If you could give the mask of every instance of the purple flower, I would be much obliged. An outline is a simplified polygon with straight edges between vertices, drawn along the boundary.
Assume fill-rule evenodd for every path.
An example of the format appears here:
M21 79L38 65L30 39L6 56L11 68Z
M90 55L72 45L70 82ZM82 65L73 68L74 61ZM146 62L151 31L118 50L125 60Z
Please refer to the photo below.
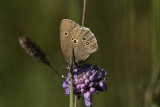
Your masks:
M77 94L79 98L82 97L84 97L85 104L86 106L90 106L91 104L92 98L92 94L97 93L100 91L106 91L107 89L107 84L106 86L105 82L107 78L105 77L107 73L106 72L105 70L101 69L99 70L98 66L96 65L92 68L91 64L84 64L86 65L75 67L73 69L73 91L76 96ZM65 88L65 94L68 95L70 94L70 76L68 72L68 76L67 78L63 83L63 88Z

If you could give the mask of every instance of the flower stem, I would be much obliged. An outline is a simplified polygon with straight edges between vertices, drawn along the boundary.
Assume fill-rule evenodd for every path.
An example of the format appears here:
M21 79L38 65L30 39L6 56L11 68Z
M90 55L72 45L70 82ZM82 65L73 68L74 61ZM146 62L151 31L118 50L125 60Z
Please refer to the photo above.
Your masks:
M72 70L73 64L72 57L70 60L70 107L73 107L73 85L72 72L73 68Z
M74 107L77 107L77 95L75 95L75 103Z

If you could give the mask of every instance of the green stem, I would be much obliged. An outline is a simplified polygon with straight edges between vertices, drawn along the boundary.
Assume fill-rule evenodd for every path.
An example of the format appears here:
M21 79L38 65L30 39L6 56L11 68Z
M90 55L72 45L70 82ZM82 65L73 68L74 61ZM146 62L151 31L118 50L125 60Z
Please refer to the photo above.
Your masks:
M73 64L72 57L70 60L70 107L73 107L74 103L73 102L73 85L72 72L73 68L72 70Z

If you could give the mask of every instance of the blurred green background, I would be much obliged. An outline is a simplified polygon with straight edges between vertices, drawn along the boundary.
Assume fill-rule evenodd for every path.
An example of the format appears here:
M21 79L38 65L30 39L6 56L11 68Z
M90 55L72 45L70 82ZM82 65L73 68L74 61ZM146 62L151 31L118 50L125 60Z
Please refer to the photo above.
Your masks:
M159 61L158 59L160 47L160 0L87 0L85 26L90 28L97 38L99 48L97 52L93 54L87 62L88 63L96 64L108 71L106 84L108 85L108 90L105 92L98 95L93 95L93 103L94 107L143 107L143 106L147 107L149 102L149 107L160 107L160 75L158 78ZM28 55L25 52L20 46L18 42L18 35L26 35L39 45L43 51L47 54L47 57L55 69L59 69L60 74L66 75L67 72L64 67L66 64L61 51L59 39L59 26L62 19L68 18L73 20L80 24L82 15L83 0L0 0L0 107L68 107L69 103L69 96L64 96L64 90L62 87L62 80L48 67L34 60ZM78 102L78 107L84 107L83 99ZM149 97L147 97L146 93L149 93Z

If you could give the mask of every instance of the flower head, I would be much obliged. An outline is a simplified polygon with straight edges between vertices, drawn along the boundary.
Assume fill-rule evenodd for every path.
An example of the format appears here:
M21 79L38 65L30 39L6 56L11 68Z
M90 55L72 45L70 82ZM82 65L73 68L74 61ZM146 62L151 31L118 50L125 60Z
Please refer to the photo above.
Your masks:
M100 91L106 91L107 89L107 85L105 84L106 78L106 74L107 74L105 70L101 69L98 72L98 68L99 69L97 65L96 65L92 68L93 67L89 64L85 64L85 65L78 67L74 67L73 70L73 90L74 94L79 96L80 97L84 97L85 104L86 106L90 106L91 105L92 95L94 93L98 93ZM65 88L65 94L68 95L70 94L70 75L68 72L68 76L67 78L63 83L63 88Z

